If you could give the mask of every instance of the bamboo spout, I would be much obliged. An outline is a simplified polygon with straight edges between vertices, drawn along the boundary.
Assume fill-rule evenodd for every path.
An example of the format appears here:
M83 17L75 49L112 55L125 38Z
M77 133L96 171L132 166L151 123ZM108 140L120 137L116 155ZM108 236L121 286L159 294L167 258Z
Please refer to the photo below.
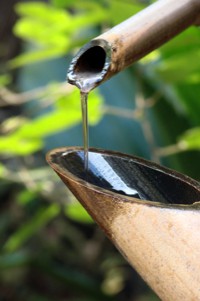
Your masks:
M89 169L86 182L83 166L83 150L79 148L62 148L51 151L47 156L47 160L50 165L82 204L130 263L163 301L196 301L200 300L200 211L198 203L200 199L200 184L188 177L145 160L115 152L99 150L89 150Z
M80 50L74 58L69 68L68 77L68 81L72 84L77 85L80 89L79 80L93 77L95 80L90 87L90 89L94 88L103 82L141 58L171 39L178 34L183 31L188 27L195 24L199 24L200 10L200 0L182 0L178 1L170 0L159 0L145 9L141 12L132 17L92 40L82 48Z

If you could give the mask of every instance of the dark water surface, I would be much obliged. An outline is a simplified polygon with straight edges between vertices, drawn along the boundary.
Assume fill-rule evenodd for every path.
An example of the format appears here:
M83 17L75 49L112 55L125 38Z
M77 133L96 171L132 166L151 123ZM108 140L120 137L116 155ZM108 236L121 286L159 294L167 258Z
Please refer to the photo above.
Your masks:
M172 172L169 175L169 171L161 167L148 165L148 163L141 162L128 157L113 156L105 153L89 152L88 169L86 173L84 166L84 151L79 151L77 152L70 152L64 153L60 156L56 157L56 163L76 176L90 183L100 187L120 194L134 197L143 200L147 200L156 202L178 204L192 204L195 202L200 201L200 187L199 183L184 176L177 178L177 174Z

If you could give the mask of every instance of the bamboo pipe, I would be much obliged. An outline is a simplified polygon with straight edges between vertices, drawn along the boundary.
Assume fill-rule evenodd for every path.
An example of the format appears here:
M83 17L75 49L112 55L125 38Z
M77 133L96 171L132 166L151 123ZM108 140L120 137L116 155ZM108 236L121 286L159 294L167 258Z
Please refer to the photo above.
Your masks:
M163 301L200 301L200 204L200 184L188 177L148 161L127 155L109 151L91 149L89 153L89 173L84 181L83 164L83 152L81 148L61 148L50 151L46 158L49 164L86 209L123 255ZM119 184L119 178L123 180L128 187L135 177L135 189L150 199L131 197L109 189L105 189L109 177L114 188L115 182L123 189ZM100 174L99 179L94 177L96 171L98 175L98 168ZM105 183L101 182L102 178L106 179ZM108 161L103 163L102 158Z
M97 37L84 46L80 50L74 58L69 68L68 75L68 81L72 84L76 85L80 88L77 79L81 78L96 77L96 79L89 88L87 92L92 89L141 58L171 39L178 34L190 26L196 24L200 24L200 0L182 0L178 1L170 0L159 0L142 11L106 32Z

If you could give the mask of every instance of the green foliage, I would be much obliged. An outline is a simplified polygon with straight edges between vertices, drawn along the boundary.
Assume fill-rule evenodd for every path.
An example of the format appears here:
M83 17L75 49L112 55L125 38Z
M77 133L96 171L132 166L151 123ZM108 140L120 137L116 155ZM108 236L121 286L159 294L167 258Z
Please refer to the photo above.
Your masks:
M158 90L162 91L166 97L168 102L173 106L177 116L177 123L175 119L174 124L179 124L178 120L181 114L185 120L185 130L183 127L182 131L186 130L185 134L182 132L181 138L179 138L181 133L177 133L171 143L173 143L178 140L177 146L174 148L174 153L188 150L197 149L198 141L198 131L196 128L199 124L199 118L200 104L199 100L200 90L200 76L199 78L200 60L199 58L200 54L199 50L200 42L200 29L196 27L191 27L157 50L142 60L144 63L148 79L153 80L154 84ZM166 116L166 120L169 119L167 111L164 113ZM187 129L189 127L194 126L195 128L189 131ZM164 150L163 154L168 155L168 152ZM173 132L170 131L171 138L173 136ZM166 130L171 121L166 125ZM174 127L174 133L177 130Z
M199 94L200 96L200 77L199 73L200 67L200 53L199 49L200 43L200 34L199 29L195 28L189 28L169 43L161 48L161 54L163 59L160 62L156 70L160 78L166 83L171 85L177 95L178 102L182 105L186 114L191 118L191 121L198 125L199 123L199 115L198 113L200 109Z
M2 137L0 140L0 151L2 154L11 155L27 155L33 153L39 149L41 149L43 145L39 139L30 140L28 139L24 139L23 137L15 136L15 134L11 135L8 136L10 137Z
M93 222L92 218L90 216L87 212L82 206L79 202L75 201L77 202L70 203L66 206L65 211L66 215L73 220L82 223L89 223Z
M10 63L10 67L15 68L27 64L34 63L34 62L64 55L69 51L73 49L74 45L80 46L82 41L81 36L85 35L84 30L98 25L104 22L110 22L112 26L122 21L136 13L145 6L137 2L134 5L132 1L123 2L123 4L117 0L109 0L106 7L103 2L98 3L97 1L75 1L55 0L48 4L39 2L19 3L16 6L16 11L21 17L14 27L14 33L21 38L34 44L36 48L34 51L26 52L13 59ZM71 14L64 8L73 9L73 15Z
M84 4L78 0L73 6L75 10L75 15L68 13L68 11L61 8L57 8L52 5L39 2L22 3L18 3L16 7L17 12L21 17L14 28L14 31L16 35L36 45L36 50L25 53L15 58L10 62L10 66L15 68L25 64L32 63L42 60L65 55L68 51L72 49L73 45L77 43L77 35L81 34L82 30L87 28L90 26L94 26L105 20L106 20L107 13L104 8L96 3L84 1Z
M73 200L63 184L44 162L44 153L47 149L46 138L50 136L56 139L58 134L65 131L67 135L71 128L81 123L81 110L78 90L70 87L67 83L51 82L42 87L21 93L16 79L14 87L12 79L13 69L17 67L16 74L29 64L31 69L36 63L57 58L70 57L83 44L106 29L128 18L143 8L148 1L92 0L88 1L52 0L48 3L39 1L17 2L16 11L19 17L13 29L14 34L23 41L23 51L5 64L0 65L0 105L19 104L21 115L8 117L1 123L0 154L2 161L0 165L0 192L1 198L0 241L2 247L0 251L0 299L4 300L4 291L9 291L9 300L42 300L46 301L71 300L76 301L93 300L124 300L128 298L124 294L129 271L119 255L105 242L104 235L95 230L93 221L80 204ZM121 91L121 103L114 102L120 87L110 86L109 94L111 105L106 104L103 97L97 89L90 94L89 101L89 122L91 126L103 124L107 113L116 119L109 120L109 130L118 131L117 123L127 117L131 131L138 124L142 130L137 135L127 140L127 133L122 133L126 139L122 141L134 140L135 148L146 147L141 141L141 132L147 142L151 158L161 162L163 156L167 157L166 163L172 168L176 167L200 178L199 167L190 161L198 162L198 154L191 157L189 151L200 149L200 126L199 121L200 103L199 99L200 91L200 30L196 27L191 27L160 48L148 55L131 68L123 80L136 86L135 95L128 96L131 100L135 97L135 110L124 108L124 96L126 91ZM139 298L145 300L156 300L155 296L149 292ZM179 156L168 156L185 150L186 159ZM27 113L28 109L34 112L31 118ZM28 81L32 81L31 74L26 74ZM190 163L189 169L185 168L186 162ZM118 150L123 147L119 143ZM103 141L102 136L97 139Z
M124 2L117 0L111 0L110 2L109 0L110 8L110 17L111 15L113 25L116 25L137 13L142 9L146 7L142 4L136 1L134 1L135 2L133 6L133 2L133 1L122 1Z
M53 204L48 207L49 208L41 209L39 210L36 215L31 218L31 220L30 220L17 230L14 234L10 236L8 240L5 244L4 247L5 251L10 252L16 251L18 249L32 236L43 227L47 223L58 215L60 210L59 211L59 207L57 204Z
M184 150L200 150L200 127L196 127L198 128L193 128L189 130L186 131L179 139L179 146Z
M0 78L0 87L2 87L8 85L11 81L12 80L10 75L8 74L3 74L5 75L1 75Z
M2 163L1 165L0 163L0 178L3 177L3 176L5 172L5 168Z
M12 269L18 267L24 266L29 263L30 259L30 257L25 252L19 251L21 252L9 253L1 255L0 256L0 266L1 270L4 269Z
M54 110L32 120L26 120L22 127L18 119L19 127L12 132L6 135L0 139L0 153L4 154L13 155L27 155L31 154L36 151L40 150L44 146L43 141L44 137L48 136L63 130L63 129L67 129L80 123L82 118L81 114L79 98L79 92L77 89L73 89L68 95L64 94L57 96L57 99L55 99ZM90 96L89 105L89 123L93 125L97 124L102 117L103 116L103 112L101 108L103 104L103 99L97 91L93 91ZM12 148L10 147L12 144Z

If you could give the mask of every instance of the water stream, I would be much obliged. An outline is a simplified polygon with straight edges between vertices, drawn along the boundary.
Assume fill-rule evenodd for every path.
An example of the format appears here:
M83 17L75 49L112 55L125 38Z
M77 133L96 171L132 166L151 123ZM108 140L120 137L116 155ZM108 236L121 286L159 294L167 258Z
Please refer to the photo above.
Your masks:
M88 120L88 100L89 92L95 87L97 83L100 79L102 75L101 73L97 72L80 72L74 73L74 70L69 69L68 76L69 81L78 87L80 91L80 96L82 112L82 119L83 135L84 155L84 163L85 171L87 174L88 166L88 157L89 141Z
M83 136L84 154L84 167L86 174L88 170L88 158L89 140L88 123L88 93L87 93L80 91L81 101L82 114L82 118Z

